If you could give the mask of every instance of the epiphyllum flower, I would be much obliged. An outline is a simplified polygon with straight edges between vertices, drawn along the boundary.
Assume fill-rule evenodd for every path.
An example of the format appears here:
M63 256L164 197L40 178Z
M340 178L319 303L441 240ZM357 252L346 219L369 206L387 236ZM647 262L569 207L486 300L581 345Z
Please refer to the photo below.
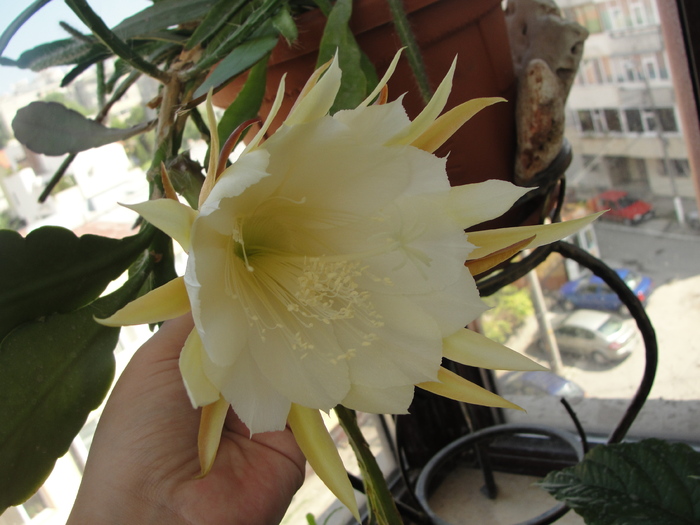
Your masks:
M439 117L450 91L454 65L423 112L411 123L400 101L371 105L392 74L398 55L377 90L357 108L328 114L341 82L337 59L314 74L281 128L266 141L262 140L282 98L282 85L272 114L238 159L217 177L218 145L213 131L211 161L198 212L174 200L162 199L131 206L135 211L177 240L190 255L185 275L137 300L104 322L113 325L155 323L191 310L196 324L182 351L179 365L192 404L204 407L199 451L205 473L213 461L229 403L252 433L281 430L288 421L306 457L324 481L348 507L357 513L352 489L319 414L339 404L361 411L379 413L406 413L416 386L464 402L505 407L514 405L440 367L442 357L473 366L504 369L538 369L540 365L463 327L485 311L468 266L489 267L527 246L534 247L568 235L592 219L553 225L464 233L465 229L503 214L526 190L499 180L450 188L444 161L431 153L478 110L500 99L481 99L468 102ZM212 131L216 125L209 102L207 108Z

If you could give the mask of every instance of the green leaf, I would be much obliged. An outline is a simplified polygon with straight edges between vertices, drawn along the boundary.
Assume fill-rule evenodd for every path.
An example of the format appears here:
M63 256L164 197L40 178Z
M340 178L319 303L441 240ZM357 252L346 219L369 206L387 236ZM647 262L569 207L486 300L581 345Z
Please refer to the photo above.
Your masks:
M244 122L256 117L261 106L265 91L267 76L267 59L263 59L251 69L245 84L241 91L233 102L225 111L217 126L217 130L220 144L224 144L230 135Z
M148 246L154 231L152 227L145 228L139 234L119 240L92 235L85 235L79 238L70 231L59 227L44 227L33 231L25 238L11 230L0 230L0 324L0 340L17 325L55 312L64 313L86 305L101 294L111 280L118 278Z
M548 474L540 485L557 499L566 503L580 514L588 525L691 525L700 523L700 481L697 477L700 473L700 454L687 445L680 443L671 444L655 439L650 439L635 443L627 443L596 447L576 466Z
M157 3L124 20L112 29L121 40L144 39L153 34L170 27L195 21L204 18L218 0L170 0ZM21 54L15 63L20 68L30 68L35 71L58 65L76 64L82 61L86 56L104 52L106 48L100 44L90 44L76 39L70 38L55 41L37 46Z
M225 24L246 4L248 0L219 0L211 9L194 32L186 45L186 49L190 50L212 36Z
M261 36L261 37L249 40L237 47L226 57L219 64L196 91L193 97L195 99L204 95L208 92L210 88L216 88L244 72L265 57L276 45L278 41L278 36L276 33Z
M337 52L341 69L343 73L339 91L330 113L344 109L355 108L368 95L372 79L368 79L364 69L366 62L352 32L349 27L349 23L352 12L352 0L338 0L334 5L331 11L326 24L319 48L317 67L331 59ZM376 85L376 75L374 81Z
M269 33L272 28L270 21L278 10L283 0L263 0L260 5L248 13L241 20L240 25L233 25L230 30L222 31L214 38L215 42L210 43L200 61L184 75L184 80L190 80L206 73L222 60L228 56L238 47L248 41L260 38Z
M4 52L5 48L19 28L29 19L45 5L51 1L49 0L36 0L21 12L19 16L15 18L0 36L0 55Z
M170 0L156 3L125 19L112 29L121 39L131 39L170 27L184 24L205 18L216 4L218 0Z
M97 122L87 118L75 111L67 108L61 104L53 102L34 101L18 111L12 123L12 127L17 140L34 152L55 156L70 153L75 153L128 138L149 129L152 123L144 123L130 128L122 129L108 128Z
M0 344L0 462L0 515L8 506L20 504L38 490L52 470L56 460L67 452L72 441L84 424L89 413L100 405L113 381L115 365L113 351L118 340L119 329L101 326L94 321L94 316L104 317L110 315L134 298L147 274L143 272L116 292L74 312L49 316L44 320L26 324L11 333Z
M286 39L287 43L291 45L298 37L298 29L295 21L290 11L289 6L284 5L271 21L276 30Z

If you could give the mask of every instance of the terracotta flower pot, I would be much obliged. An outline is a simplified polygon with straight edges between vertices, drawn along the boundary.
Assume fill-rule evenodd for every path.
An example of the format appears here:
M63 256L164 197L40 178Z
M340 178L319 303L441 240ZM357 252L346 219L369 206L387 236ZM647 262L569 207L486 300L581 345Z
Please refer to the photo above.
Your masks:
M516 86L501 0L404 0L404 6L422 52L431 84L434 89L443 78L454 57L458 55L454 84L447 109L472 98L488 96L502 96L509 101L486 108L463 127L436 153L441 156L448 153L448 176L453 185L492 179L512 180L515 145L515 130L514 113ZM286 84L287 98L273 125L273 129L280 125L307 79L314 70L325 18L318 9L298 17L299 39L291 48L283 40L274 50L271 57L262 116L267 115L282 75L287 72ZM379 75L383 74L401 43L395 31L386 0L355 0L351 27L361 47L376 67ZM394 99L407 92L404 103L410 117L414 118L424 106L407 60L402 58L389 84L389 98ZM214 96L215 104L226 107L240 90L245 79L240 77Z

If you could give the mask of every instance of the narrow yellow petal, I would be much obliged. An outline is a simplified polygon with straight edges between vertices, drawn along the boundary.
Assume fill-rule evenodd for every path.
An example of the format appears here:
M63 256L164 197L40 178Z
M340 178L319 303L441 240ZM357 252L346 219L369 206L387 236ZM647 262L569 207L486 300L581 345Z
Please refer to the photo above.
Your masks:
M499 102L505 101L505 99L497 97L490 98L479 98L470 100L459 105L439 117L412 142L411 145L428 152L433 153L463 125L472 117L482 109Z
M473 276L477 276L486 271L511 258L525 248L534 240L535 236L534 235L519 242L481 258L465 262L465 265Z
M438 372L438 381L434 382L426 382L416 385L423 389L441 396L459 401L478 405L517 409L522 410L520 407L485 389L444 368L440 368Z
M162 161L160 166L161 170L161 179L164 191L165 197L173 200L178 201L177 194L173 186L163 162Z
M466 365L489 369L538 371L547 369L523 355L492 340L481 334L465 328L448 337L443 340L443 356L451 360Z
M305 84L293 105L290 111L290 115L294 111L303 99L305 99L313 87L317 84L319 79L324 72L328 69L333 61L332 58L325 63L320 66L314 71Z
M398 50L384 75L376 87L364 101L360 103L358 107L365 107L369 105L377 96L379 96L385 86L387 85L390 78L394 72L402 53L404 47Z
M599 212L585 217L564 222L549 224L495 229L467 233L468 241L478 247L469 254L469 260L480 258L512 245L535 234L535 239L527 247L531 249L562 239L574 233L597 219L603 212Z
M341 502L350 510L357 521L361 522L355 496L344 466L333 441L324 424L319 411L292 403L288 418L288 422L299 446L317 475Z
M209 161L206 178L200 191L199 200L199 208L203 204L214 186L216 179L220 145L217 130L217 124L213 108L212 99L211 101L213 91L210 89L205 104L208 124L210 131L210 138Z
M431 126L444 108L452 88L452 81L456 65L456 56L448 72L429 102L420 114L409 125L387 142L387 146L396 145L410 144L425 132Z
M204 351L201 339L196 329L193 329L185 342L180 354L179 361L179 367L181 372L188 396L194 408L208 405L215 402L219 397L220 393L217 387L212 384L205 374L202 359L202 355Z
M201 472L200 477L206 476L212 468L220 442L222 433L223 427L230 404L221 396L217 401L202 408L198 438L198 449Z
M278 112L281 106L285 96L285 85L286 73L280 81L277 92L268 116L258 132L246 147L240 156L244 155L258 147L259 144L262 140L267 132Z
M342 74L338 62L338 56L336 55L322 77L308 92L303 98L298 99L294 107L285 120L285 125L292 126L315 120L324 116L328 113L334 102L341 84L341 78Z
M164 198L125 206L139 214L146 220L171 237L187 252L190 250L190 236L192 225L198 214L198 212L190 207L178 201L168 198Z
M190 311L190 305L183 277L178 277L140 297L131 302L111 316L105 319L95 319L99 323L106 326L121 326L156 323L178 317Z

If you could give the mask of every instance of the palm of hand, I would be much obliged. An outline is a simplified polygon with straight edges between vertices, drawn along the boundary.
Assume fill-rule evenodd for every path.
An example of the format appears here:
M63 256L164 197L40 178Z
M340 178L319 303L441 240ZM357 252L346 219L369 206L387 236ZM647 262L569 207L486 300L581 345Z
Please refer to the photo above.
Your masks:
M96 503L105 489L110 492L111 498L131 502L131 508L118 510L119 515L129 512L129 523L183 523L264 525L278 523L304 477L304 458L290 430L256 435L251 439L247 429L231 410L228 415L216 460L210 473L205 478L197 479L200 470L196 444L200 411L193 410L185 392L178 368L179 351L192 326L191 319L182 318L167 324L137 352L117 384L104 411L94 439L80 492L71 518L76 523L95 522L81 520L81 510ZM117 519L110 522L128 522Z

